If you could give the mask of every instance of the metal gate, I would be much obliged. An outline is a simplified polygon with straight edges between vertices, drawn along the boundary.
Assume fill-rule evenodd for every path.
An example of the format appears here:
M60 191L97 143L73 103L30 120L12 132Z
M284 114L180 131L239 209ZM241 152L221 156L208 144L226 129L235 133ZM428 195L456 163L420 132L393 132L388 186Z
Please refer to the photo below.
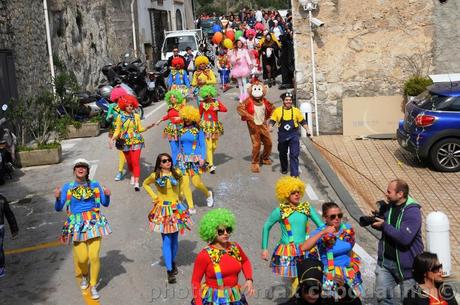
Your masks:
M6 103L7 104L12 99L18 99L18 95L15 70L14 62L14 58L12 50L0 49L0 106Z

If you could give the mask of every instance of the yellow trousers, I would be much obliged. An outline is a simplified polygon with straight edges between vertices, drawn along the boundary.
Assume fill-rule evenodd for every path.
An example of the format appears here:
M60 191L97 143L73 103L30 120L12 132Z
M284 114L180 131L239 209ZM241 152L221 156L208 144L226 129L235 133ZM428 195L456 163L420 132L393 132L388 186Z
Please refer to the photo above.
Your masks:
M202 181L200 175L194 174L191 179L187 174L182 177L183 181L183 193L186 199L189 208L194 208L193 198L192 193L192 191L190 187L190 179L195 187L197 189L204 193L207 198L209 190L208 189Z
M213 160L214 154L217 147L218 139L217 137L216 139L210 138L206 138L206 154L207 152L206 160L210 166L214 165Z
M80 279L83 276L88 276L88 270L89 268L90 282L90 286L96 286L98 279L100 268L100 258L99 258L101 243L101 237L97 237L86 241L80 242L74 242L73 247L74 258L75 276Z
M119 158L118 171L121 172L124 170L125 158L123 151L120 150L119 153Z

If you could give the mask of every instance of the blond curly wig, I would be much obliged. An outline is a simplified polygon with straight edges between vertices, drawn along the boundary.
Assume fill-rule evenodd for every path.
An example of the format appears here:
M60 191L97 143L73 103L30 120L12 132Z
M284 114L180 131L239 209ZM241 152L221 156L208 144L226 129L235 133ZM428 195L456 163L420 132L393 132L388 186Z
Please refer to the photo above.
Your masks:
M195 123L199 123L200 121L200 115L198 109L190 105L186 105L180 110L179 114L182 119L183 120L187 120L191 121Z
M205 64L208 65L209 63L209 59L207 57L203 55L200 55L196 57L195 62L195 67L198 68L201 64Z
M299 191L299 192L302 198L303 197L305 189L305 183L301 180L298 178L293 177L289 176L284 176L279 179L276 184L275 190L277 199L281 203L285 203L293 191Z

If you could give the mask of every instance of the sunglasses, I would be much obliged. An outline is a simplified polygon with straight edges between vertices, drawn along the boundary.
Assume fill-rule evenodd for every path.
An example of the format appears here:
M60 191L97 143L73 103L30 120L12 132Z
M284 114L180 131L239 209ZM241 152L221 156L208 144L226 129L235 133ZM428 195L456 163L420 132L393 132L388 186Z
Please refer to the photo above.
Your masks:
M343 217L343 213L338 213L340 214L334 214L326 216L331 220L335 220L337 218L342 219Z
M162 163L164 164L173 161L170 159L162 159L161 162Z
M233 230L231 227L226 227L228 228L221 228L217 229L217 233L220 237L221 236L226 232L227 234L231 234Z
M437 264L433 266L430 271L435 273L441 271L443 267L443 265L441 264Z

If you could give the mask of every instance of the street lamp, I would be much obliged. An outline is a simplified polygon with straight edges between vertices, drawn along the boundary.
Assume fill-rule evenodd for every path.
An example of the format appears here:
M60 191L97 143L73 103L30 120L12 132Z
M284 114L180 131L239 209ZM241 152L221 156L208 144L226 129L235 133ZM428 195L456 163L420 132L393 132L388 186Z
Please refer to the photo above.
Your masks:
M300 3L305 11L308 11L309 19L310 36L311 56L312 73L313 89L314 104L315 110L315 115L316 135L319 136L318 112L317 102L316 81L315 57L314 53L314 49L313 42L314 44L313 36L314 38L313 27L319 27L324 25L324 23L318 19L314 18L312 15L312 11L317 9L318 4L320 0L299 0Z

